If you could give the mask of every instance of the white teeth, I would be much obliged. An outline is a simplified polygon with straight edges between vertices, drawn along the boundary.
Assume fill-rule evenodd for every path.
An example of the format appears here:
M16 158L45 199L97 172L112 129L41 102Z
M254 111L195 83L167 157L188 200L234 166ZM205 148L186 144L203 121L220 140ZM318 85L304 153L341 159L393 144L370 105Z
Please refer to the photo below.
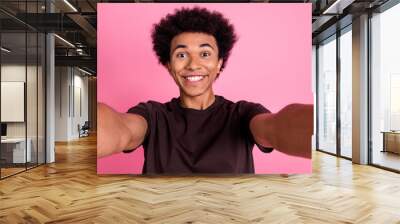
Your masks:
M190 77L186 77L184 78L190 81L198 81L203 79L205 77L203 76L188 76Z

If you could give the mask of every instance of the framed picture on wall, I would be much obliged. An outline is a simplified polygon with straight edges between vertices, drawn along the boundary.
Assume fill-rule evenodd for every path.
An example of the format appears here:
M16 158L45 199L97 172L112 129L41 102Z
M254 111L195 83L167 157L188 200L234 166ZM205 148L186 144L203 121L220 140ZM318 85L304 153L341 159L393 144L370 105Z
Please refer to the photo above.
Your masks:
M25 82L19 82L15 81L11 82L2 81L1 84L1 122L24 122L24 116L25 110L24 106L25 98Z

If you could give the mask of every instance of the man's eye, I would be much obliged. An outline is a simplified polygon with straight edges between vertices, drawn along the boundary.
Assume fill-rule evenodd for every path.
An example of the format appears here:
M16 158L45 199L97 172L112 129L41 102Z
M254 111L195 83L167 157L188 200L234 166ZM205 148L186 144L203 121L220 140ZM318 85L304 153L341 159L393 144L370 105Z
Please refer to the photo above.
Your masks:
M177 53L177 55L175 55L179 58L183 58L187 56L186 55L185 53Z
M211 54L208 52L202 52L201 55L203 57L209 57Z

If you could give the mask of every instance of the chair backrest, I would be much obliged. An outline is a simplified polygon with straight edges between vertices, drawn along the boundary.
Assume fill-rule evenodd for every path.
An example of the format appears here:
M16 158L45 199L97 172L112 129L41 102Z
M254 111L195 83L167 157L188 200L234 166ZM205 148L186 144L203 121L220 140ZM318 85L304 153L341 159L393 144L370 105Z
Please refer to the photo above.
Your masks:
M81 127L84 128L89 129L90 128L90 124L89 121L85 121L84 125Z

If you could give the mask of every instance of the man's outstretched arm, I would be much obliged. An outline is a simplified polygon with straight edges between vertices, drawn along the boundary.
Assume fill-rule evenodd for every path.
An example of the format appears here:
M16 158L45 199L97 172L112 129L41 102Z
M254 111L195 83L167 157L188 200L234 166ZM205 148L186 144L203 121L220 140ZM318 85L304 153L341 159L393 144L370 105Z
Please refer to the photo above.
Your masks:
M272 147L279 151L289 155L307 158L311 158L311 137L313 133L313 105L301 104L291 104L276 113L265 113L257 115L250 120L250 129L255 140L258 144L267 147Z
M125 150L129 150L137 147L143 142L148 127L146 120L142 116L133 114L121 113L117 112L107 105L102 103L98 103L97 108L97 114L98 118L97 127L97 156L102 157L121 152Z

